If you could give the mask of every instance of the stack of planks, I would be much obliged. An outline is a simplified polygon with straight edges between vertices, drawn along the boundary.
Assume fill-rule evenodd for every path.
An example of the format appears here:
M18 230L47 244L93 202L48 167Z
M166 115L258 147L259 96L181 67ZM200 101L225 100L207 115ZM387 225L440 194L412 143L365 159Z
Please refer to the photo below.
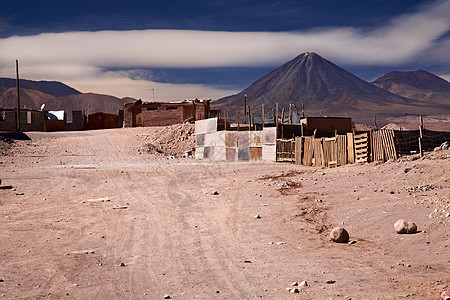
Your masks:
M355 161L360 163L363 162L368 162L368 135L367 133L364 133L360 134L354 135L354 139L355 157Z

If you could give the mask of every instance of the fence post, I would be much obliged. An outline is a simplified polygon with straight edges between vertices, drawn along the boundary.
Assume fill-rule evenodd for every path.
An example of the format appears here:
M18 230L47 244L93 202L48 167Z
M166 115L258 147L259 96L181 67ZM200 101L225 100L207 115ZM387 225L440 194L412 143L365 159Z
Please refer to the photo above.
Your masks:
M423 120L422 116L420 116L419 121L419 147L420 157L423 157L423 143L422 145L423 139Z

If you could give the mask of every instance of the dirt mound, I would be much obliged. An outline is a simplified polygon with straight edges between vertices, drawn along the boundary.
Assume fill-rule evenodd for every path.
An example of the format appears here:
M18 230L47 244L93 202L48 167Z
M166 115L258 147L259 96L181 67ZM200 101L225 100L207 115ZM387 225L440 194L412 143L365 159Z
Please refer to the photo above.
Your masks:
M160 129L153 132L144 138L147 142L140 151L161 156L183 157L187 155L193 155L195 148L195 124L174 124Z

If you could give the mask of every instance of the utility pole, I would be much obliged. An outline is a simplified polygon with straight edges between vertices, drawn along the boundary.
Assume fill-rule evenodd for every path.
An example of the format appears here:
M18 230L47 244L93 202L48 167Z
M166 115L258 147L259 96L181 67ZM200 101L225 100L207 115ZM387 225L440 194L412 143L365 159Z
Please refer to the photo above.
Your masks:
M20 91L19 76L18 61L16 58L16 74L17 80L16 78L17 92L17 101L16 118L16 132L20 132Z
M244 94L244 109L245 123L247 123L246 119L247 117L247 94Z

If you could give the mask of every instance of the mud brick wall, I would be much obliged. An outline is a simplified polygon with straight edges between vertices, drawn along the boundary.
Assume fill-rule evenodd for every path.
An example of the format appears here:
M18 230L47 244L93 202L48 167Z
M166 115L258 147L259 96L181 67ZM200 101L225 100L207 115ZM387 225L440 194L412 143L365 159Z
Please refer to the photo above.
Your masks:
M85 129L85 117L82 111L80 110L76 110L78 111L72 111L72 123L66 123L66 130L71 131L80 131Z
M21 122L21 131L43 131L44 129L44 125L45 113L42 111L25 111L21 110L20 114Z
M142 107L142 105L136 105L133 103L128 103L124 105L124 127L133 127L138 126L134 120L134 116L140 113L141 113Z
M156 110L146 110L145 107L142 111L142 126L166 126L184 122L183 115L183 106L174 107L166 106L165 107L161 107Z
M0 131L15 131L16 122L14 110L4 110L0 111Z

